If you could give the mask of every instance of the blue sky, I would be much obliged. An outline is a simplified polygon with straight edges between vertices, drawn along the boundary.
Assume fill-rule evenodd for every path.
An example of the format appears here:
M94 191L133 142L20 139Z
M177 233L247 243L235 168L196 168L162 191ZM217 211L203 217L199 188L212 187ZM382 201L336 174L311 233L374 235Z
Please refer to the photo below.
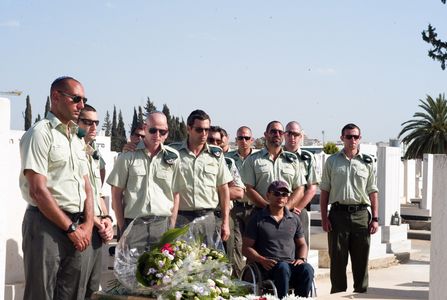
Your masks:
M160 110L165 102L174 115L186 118L192 110L199 108L209 113L213 124L224 126L234 138L236 129L242 125L250 125L256 137L262 136L268 122L275 119L284 123L298 119L309 137L321 139L325 130L325 140L338 140L343 125L352 121L361 127L364 142L386 141L397 136L403 122L411 118L418 109L419 99L445 92L447 73L426 55L430 46L421 40L421 32L430 23L438 29L439 36L447 40L447 7L439 0L423 1L149 1L44 1L0 0L0 91L17 89L25 92L19 97L11 97L11 128L22 129L26 95L30 95L34 117L43 112L50 84L57 76L71 75L83 83L90 104L97 108L103 121L106 110L113 111L113 105L122 110L126 124L130 124L134 106L144 105L148 95Z

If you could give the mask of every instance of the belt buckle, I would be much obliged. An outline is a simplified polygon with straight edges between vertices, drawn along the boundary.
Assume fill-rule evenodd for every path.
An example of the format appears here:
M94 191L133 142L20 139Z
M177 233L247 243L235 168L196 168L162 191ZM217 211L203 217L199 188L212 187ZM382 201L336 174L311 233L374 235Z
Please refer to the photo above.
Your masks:
M349 205L348 204L347 211L350 213L352 213L357 211L357 206Z

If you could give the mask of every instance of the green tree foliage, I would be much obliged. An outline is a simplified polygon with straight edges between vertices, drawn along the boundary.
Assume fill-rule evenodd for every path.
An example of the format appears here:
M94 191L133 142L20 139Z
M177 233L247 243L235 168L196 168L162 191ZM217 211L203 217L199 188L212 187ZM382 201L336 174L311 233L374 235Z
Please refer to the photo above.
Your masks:
M119 140L117 130L117 121L116 106L114 106L112 119L111 138L111 151L115 151L118 152L122 149L119 148Z
M104 120L104 122L102 126L102 130L106 131L105 132L105 136L111 136L112 123L111 123L110 119L110 115L107 109Z
M150 99L150 97L147 97L147 101L145 107L144 106L145 111L144 115L147 117L148 114L153 111L156 111L157 109L153 102Z
M121 110L120 111L118 116L117 133L117 143L118 151L121 152L123 147L127 143L126 132Z
M44 118L46 118L47 114L51 109L50 103L50 99L48 95L47 97L46 103L45 105Z
M30 97L31 96L27 95L26 100L26 107L24 115L24 129L25 131L29 129L31 127L32 123L32 110L31 106Z
M38 116L36 118L34 123L36 123L40 121L41 119L41 117L39 113Z
M400 125L404 126L399 134L399 138L403 136L402 142L407 146L404 157L407 159L411 159L422 158L424 153L437 154L447 154L447 103L444 94L440 95L434 100L431 96L427 95L426 101L420 100L421 104L418 105L422 110L421 112L417 112L413 115L414 119L405 122Z
M323 149L324 153L329 154L334 154L338 152L339 152L339 150L337 146L334 142L328 142L324 144Z
M143 111L141 106L138 106L138 122L140 123L144 123L144 116Z
M438 60L441 64L441 68L445 71L447 56L447 42L443 42L443 41L437 38L436 28L429 24L427 30L422 31L422 38L425 42L429 43L432 47L428 52L428 56L434 60ZM447 0L440 0L445 4Z
M130 129L131 133L134 129L135 128L137 127L138 123L138 118L136 109L134 106L133 120L132 118L131 131Z

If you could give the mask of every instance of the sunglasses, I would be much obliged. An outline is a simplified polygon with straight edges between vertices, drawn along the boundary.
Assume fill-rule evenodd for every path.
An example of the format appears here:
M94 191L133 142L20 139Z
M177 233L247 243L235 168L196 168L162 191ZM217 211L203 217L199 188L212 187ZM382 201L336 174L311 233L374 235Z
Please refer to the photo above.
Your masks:
M272 192L274 196L279 197L285 197L289 196L289 193L287 192L274 191Z
M84 124L88 126L92 126L94 123L97 127L99 124L99 120L93 120L82 118L78 119L84 123Z
M202 132L208 133L210 128L194 127L193 128L196 132L197 133L204 133Z
M207 142L210 144L215 144L213 143L220 144L222 143L222 140L220 139L216 139L211 137L207 139Z
M148 131L150 134L154 134L158 132L159 132L160 135L163 136L167 134L168 132L168 130L155 128L149 128Z
M87 98L81 96L75 95L70 94L60 90L57 90L57 92L65 96L70 98L73 102L77 104L78 103L82 101L85 104L87 102Z
M278 134L282 136L283 134L284 136L284 131L276 129L272 129L268 132L272 135L274 135Z
M296 137L300 137L302 134L300 132L286 131L286 133L290 136Z
M356 141L357 140L360 138L360 135L345 135L344 137L349 140L351 140L353 137Z
M251 137L247 136L237 136L237 140L242 141L243 140L248 141L252 138Z

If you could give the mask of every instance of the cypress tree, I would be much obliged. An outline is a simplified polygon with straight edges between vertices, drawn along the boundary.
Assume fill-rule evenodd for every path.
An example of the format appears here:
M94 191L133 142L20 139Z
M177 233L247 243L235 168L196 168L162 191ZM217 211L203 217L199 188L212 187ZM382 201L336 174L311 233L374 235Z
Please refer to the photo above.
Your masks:
M50 103L50 99L48 95L47 98L45 106L44 118L46 118L47 114L51 109Z
M102 128L105 132L105 136L111 136L112 123L111 123L110 119L110 115L107 109L106 114L104 120L104 122Z
M30 99L29 95L27 95L26 100L26 107L24 115L24 129L25 131L29 129L31 127L32 121L32 111Z

